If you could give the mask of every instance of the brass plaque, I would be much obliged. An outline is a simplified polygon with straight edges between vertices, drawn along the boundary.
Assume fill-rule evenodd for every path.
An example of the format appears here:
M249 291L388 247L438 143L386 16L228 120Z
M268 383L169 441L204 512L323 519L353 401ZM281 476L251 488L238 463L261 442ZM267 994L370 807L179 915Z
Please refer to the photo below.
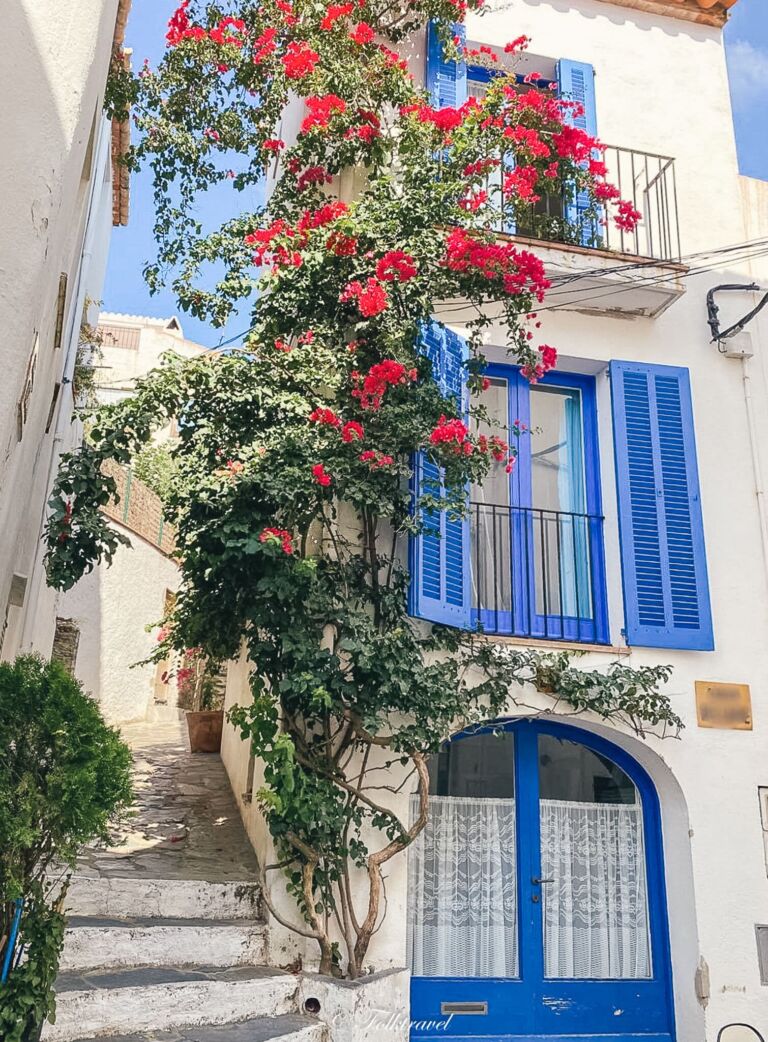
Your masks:
M707 728L752 730L751 698L749 685L698 681L695 684L698 726Z

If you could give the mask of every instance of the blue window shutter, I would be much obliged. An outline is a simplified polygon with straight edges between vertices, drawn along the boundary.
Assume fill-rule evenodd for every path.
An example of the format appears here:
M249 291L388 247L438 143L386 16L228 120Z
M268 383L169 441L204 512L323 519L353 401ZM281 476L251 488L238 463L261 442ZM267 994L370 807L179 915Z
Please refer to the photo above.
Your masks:
M437 33L435 23L429 22L427 32L426 85L433 108L459 108L467 99L467 66L465 61L454 62L444 60L442 43ZM463 47L466 37L465 25L456 23L453 27L454 36L458 36Z
M583 115L577 116L569 115L569 122L583 130L591 136L596 137L598 132L595 87L595 74L593 65L562 59L557 64L557 78L559 94L561 98L579 103L583 108ZM591 203L588 193L580 192L566 203L565 216L568 223L576 228L582 223L581 240L583 245L596 245L600 236L599 221L592 220L584 221L583 214L590 209Z
M610 366L627 643L637 646L711 651L714 647L689 375L685 368L614 361Z
M450 519L445 511L436 511L423 514L424 530L410 541L410 566L409 609L412 616L465 629L471 626L470 536L469 518ZM466 340L436 322L431 322L422 330L421 351L432 361L433 375L444 396L456 399L465 407L465 365L468 354ZM441 493L441 472L426 452L418 452L414 460L413 494L415 503L424 492Z

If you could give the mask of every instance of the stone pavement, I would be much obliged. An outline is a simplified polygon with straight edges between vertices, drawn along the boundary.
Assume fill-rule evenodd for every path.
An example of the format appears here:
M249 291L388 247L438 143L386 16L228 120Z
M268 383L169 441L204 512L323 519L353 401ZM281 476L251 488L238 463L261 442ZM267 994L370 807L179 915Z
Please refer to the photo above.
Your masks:
M170 722L124 725L122 731L134 754L134 778L136 801L131 817L115 834L116 845L111 847L93 846L85 850L77 868L77 875L99 878L106 877L200 880L211 882L244 881L256 878L256 865L254 853L246 836L224 767L218 754L189 753L184 719Z

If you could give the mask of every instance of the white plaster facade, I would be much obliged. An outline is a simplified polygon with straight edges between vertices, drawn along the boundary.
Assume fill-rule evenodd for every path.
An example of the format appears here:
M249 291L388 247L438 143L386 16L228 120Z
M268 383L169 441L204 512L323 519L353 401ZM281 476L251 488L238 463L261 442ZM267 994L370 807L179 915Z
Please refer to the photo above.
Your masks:
M22 649L50 655L58 597L45 584L40 540L46 505L59 454L76 444L81 434L78 424L72 422L72 377L85 301L100 299L113 214L111 127L103 114L103 96L113 46L120 43L129 4L124 0L85 0L65 5L52 0L20 0L5 9L0 46L0 82L3 100L0 123L4 145L0 169L2 228L0 245L0 318L4 332L0 400L0 654L9 659ZM19 421L19 402L26 398L26 420Z
M605 143L675 158L684 271L670 300L655 318L614 311L622 297L606 276L602 297L542 313L542 339L560 350L559 370L596 375L611 647L582 659L585 668L606 665L618 656L632 666L670 664L674 670L667 690L686 727L680 740L640 739L585 716L573 722L608 737L644 766L656 786L661 806L677 1036L678 1042L715 1042L723 1024L745 1021L768 1033L768 987L761 985L754 926L768 922L768 880L757 788L767 784L768 693L768 543L764 501L768 472L768 309L749 325L753 358L726 357L710 341L706 308L707 290L722 283L757 283L768 292L768 263L745 252L713 257L713 252L768 237L768 184L739 176L721 28L659 13L664 4L624 4L601 0L489 0L485 14L468 16L469 43L496 46L523 33L532 39L529 69L565 56L595 66L599 136ZM626 649L607 364L612 359L683 366L690 370L715 640L714 652ZM753 730L745 731L698 728L694 688L696 680L747 683L752 689ZM388 917L371 946L370 963L376 970L405 964L405 858L388 866ZM259 764L249 766L249 751L231 728L225 730L223 756L259 857L267 858L269 845L258 811L246 791L259 784ZM721 297L723 327L757 304L760 294L746 291ZM247 666L242 660L230 668L227 705L247 699ZM274 960L284 962L295 941L273 928ZM423 40L407 53L415 76L424 77ZM288 141L301 113L285 112L280 135ZM490 332L488 357L504 360ZM542 251L553 264L564 251L554 247Z

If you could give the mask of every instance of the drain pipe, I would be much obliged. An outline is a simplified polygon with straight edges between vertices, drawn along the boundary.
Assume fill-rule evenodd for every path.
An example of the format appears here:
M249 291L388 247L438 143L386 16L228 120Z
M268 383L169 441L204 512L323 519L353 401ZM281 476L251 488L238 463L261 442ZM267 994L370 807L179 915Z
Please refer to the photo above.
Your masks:
M766 502L762 464L760 453L752 391L752 381L749 370L749 356L742 354L741 359L743 388L752 460L755 488L760 526L764 565L768 580L768 506Z

